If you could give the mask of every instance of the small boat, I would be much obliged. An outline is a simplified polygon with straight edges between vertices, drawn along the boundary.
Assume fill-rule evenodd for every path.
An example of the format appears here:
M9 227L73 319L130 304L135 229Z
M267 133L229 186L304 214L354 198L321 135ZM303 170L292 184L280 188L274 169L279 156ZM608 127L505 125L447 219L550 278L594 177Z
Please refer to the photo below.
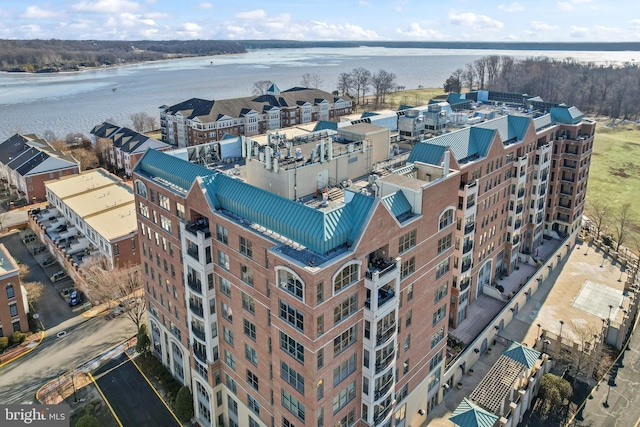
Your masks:
M118 89L119 88L115 87L113 88L112 89L113 93L114 92L118 91Z

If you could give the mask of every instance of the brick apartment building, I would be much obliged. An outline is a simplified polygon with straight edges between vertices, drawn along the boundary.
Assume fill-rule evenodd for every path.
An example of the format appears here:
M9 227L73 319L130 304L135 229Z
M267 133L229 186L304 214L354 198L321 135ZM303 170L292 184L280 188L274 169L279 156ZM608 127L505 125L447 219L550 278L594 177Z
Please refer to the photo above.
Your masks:
M318 121L337 121L340 117L351 113L351 99L345 96L339 97L322 90L296 87L282 91L274 83L264 95L222 100L208 100L193 98L175 105L160 107L160 122L164 142L181 147L201 144L221 140L225 134L240 136L253 136L264 133L268 130L275 130L293 125Z
M27 299L23 293L19 277L19 267L4 245L0 243L0 336L9 336L15 331L25 332L29 330L27 314L29 311Z
M441 401L447 331L466 317L466 308L481 293L497 287L496 277L509 273L534 254L545 238L560 238L580 226L595 124L585 119L577 109L559 106L540 116L508 115L416 144L409 154L390 149L389 130L365 123L339 129L337 134L297 146L310 157L293 156L269 144L259 148L249 139L243 140L247 171L213 171L167 154L147 151L133 171L153 349L177 378L192 387L196 418L204 425L294 426L311 425L417 425L425 421L432 407Z

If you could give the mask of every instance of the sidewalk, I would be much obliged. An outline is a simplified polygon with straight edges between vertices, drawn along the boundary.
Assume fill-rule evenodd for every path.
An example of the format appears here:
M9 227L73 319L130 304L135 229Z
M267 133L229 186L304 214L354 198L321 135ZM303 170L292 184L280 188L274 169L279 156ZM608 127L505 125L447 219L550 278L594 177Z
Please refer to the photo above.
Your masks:
M7 350L4 353L0 354L0 368L29 353L41 343L44 337L44 331L43 331L30 334L25 341L17 346Z

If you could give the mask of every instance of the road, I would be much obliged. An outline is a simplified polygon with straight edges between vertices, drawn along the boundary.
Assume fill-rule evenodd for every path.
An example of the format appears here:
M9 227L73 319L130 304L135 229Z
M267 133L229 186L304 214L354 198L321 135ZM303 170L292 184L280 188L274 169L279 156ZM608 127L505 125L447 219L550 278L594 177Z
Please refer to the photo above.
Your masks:
M26 223L28 220L28 215L26 210L16 210L5 212L4 213L4 209L0 214L1 228L7 229L14 226Z
M35 401L35 393L46 382L102 353L111 347L136 333L135 327L132 321L124 316L120 316L110 320L106 317L86 318L80 315L63 322L50 329L46 330L44 340L33 351L0 369L0 403L5 404ZM66 331L66 335L60 338L55 335L62 331Z
M145 426L168 427L179 427L180 425L166 407L149 384L130 360L124 354L98 369L93 375L98 385L113 409L124 426Z
M638 385L640 381L640 335L636 330L632 335L627 350L623 353L618 362L601 382L597 390L594 390L593 398L588 399L584 409L579 412L571 426L608 427L637 427L640 423L640 393L638 393Z

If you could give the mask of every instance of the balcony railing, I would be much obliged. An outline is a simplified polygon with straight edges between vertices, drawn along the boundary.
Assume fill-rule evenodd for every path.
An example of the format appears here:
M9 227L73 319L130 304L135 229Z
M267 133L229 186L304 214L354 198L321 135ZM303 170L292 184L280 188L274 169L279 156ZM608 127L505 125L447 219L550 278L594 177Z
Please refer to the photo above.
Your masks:
M512 245L514 245L514 246L518 244L520 240L520 237L519 236L515 236L512 240Z
M523 205L521 204L516 207L516 214L518 214L522 212L523 210Z
M385 419L390 412L392 408L392 406L390 403L386 408L381 411L383 412L379 412L377 416L374 417L374 424L377 424Z
M518 190L517 197L520 198L524 197L525 193L525 189L523 188L522 188Z
M567 195L573 195L572 189L571 188L567 189L565 188L561 188L560 190L560 194Z
M467 271L471 268L472 264L472 261L470 260L468 260L463 262L461 268L461 272L463 273Z
M193 352L194 356L200 361L205 364L207 363L206 356L206 352L194 349Z
M461 292L466 290L469 286L471 282L471 278L470 277L465 279L460 282L460 290Z
M374 390L374 399L377 400L383 396L387 394L391 387L394 383L394 379L392 375L384 385Z
M211 234L209 228L209 224L207 220L203 221L199 221L187 223L185 225L185 230L196 236L198 231L202 231L207 239Z
M380 345L385 342L389 340L395 333L396 331L396 326L395 321L387 330L381 333L376 335L376 345Z
M207 340L206 339L205 329L204 331L204 329L196 326L192 324L191 326L191 330L196 337L203 341Z
M372 280L375 273L377 273L378 277L382 277L395 269L397 265L395 260L387 261L380 259L378 259L373 262L371 267L367 270L366 275L367 278Z
M201 281L190 276L188 276L187 282L190 289L191 289L199 293L202 293L202 283Z
M569 182L574 182L575 178L575 175L568 176L562 175L561 178L562 181Z
M548 176L548 173L544 173L541 177L541 181L546 181Z
M378 291L378 307L382 306L386 303L391 300L395 297L395 292L392 290L384 290L382 289Z
M468 200L466 204L466 209L468 209L472 208L475 204L475 196L472 200Z
M465 254L472 250L474 245L472 240L468 242L464 243L463 248L463 254Z
M375 366L375 373L378 374L388 368L393 360L395 359L395 350L392 350L389 354L382 359L378 361L376 361Z
M464 234L468 234L472 232L475 228L475 222L473 222L465 225L464 230Z
M199 253L198 246L196 245L189 245L187 249L187 254L196 260L199 261Z
M520 228L522 224L522 220L516 220L514 225L514 229L516 229L516 230Z
M192 301L190 301L189 304L191 311L198 315L198 316L203 317L204 311L203 306L195 303Z

